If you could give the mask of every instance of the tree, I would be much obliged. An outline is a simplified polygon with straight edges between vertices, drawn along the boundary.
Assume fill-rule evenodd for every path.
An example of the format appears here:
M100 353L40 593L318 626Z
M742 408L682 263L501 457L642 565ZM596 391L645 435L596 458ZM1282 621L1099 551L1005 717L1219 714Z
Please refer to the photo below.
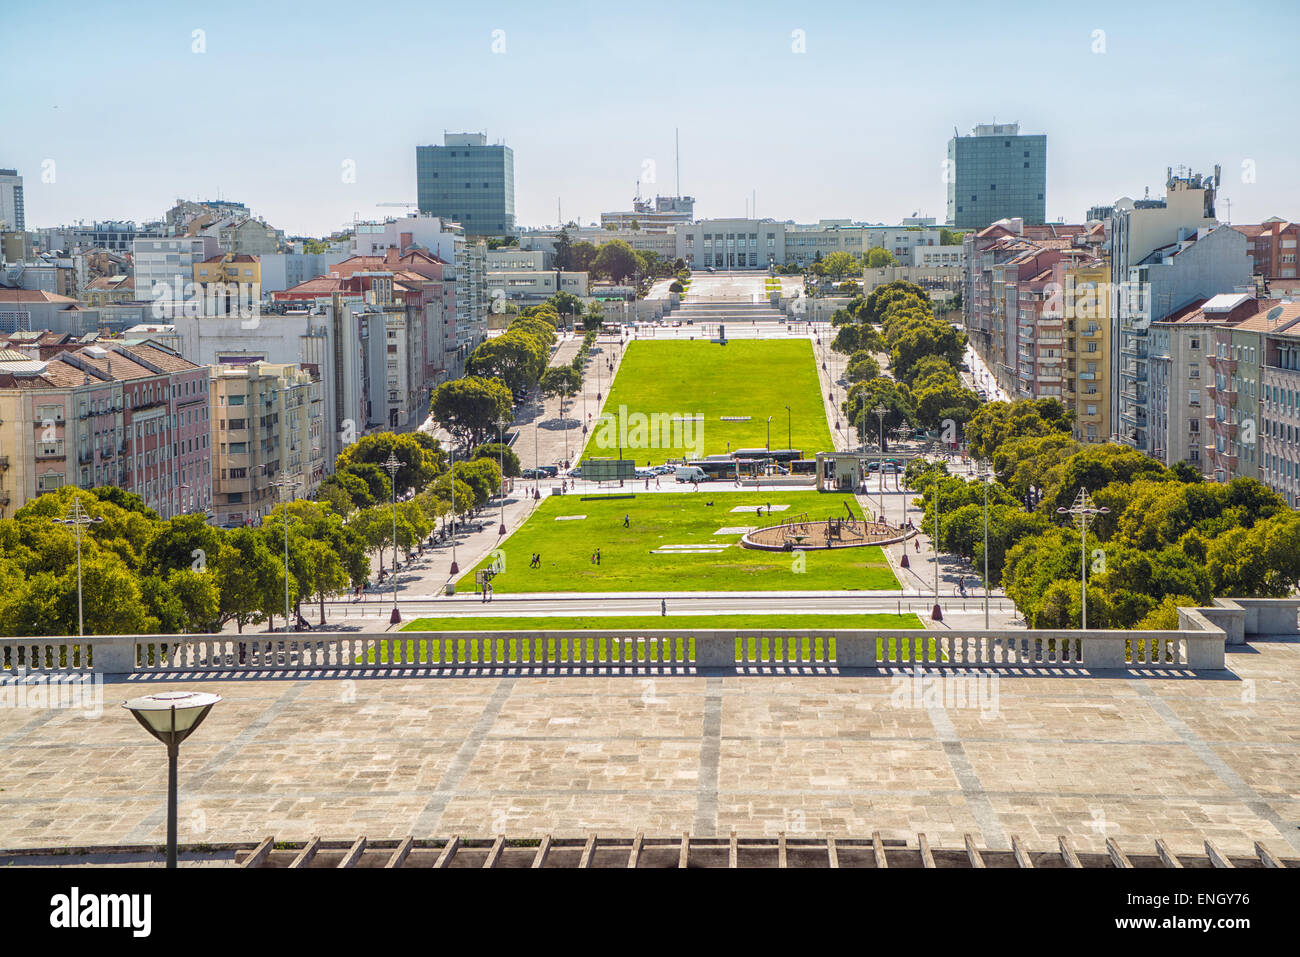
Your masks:
M578 393L582 386L582 376L579 371L571 367L551 367L543 374L540 386L544 395L548 397L559 397L561 401L560 413L562 419L565 413L564 404L566 399Z
M929 320L923 323L913 323L893 341L890 355L892 367L896 376L904 381L908 380L910 367L925 356L937 355L947 360L951 366L956 367L961 363L966 344L966 335L948 323L935 320Z
M580 272L590 272L597 255L597 248L592 243L585 241L579 241L573 245L569 256L570 270Z
M580 314L583 306L582 301L578 296L561 290L547 300L561 316Z
M591 271L599 275L608 277L617 283L621 283L636 272L641 263L635 252L625 241L616 239L605 243L600 246L591 267Z
M486 504L502 485L501 472L495 460L483 458L469 461L458 461L455 466L455 477L470 488L474 507L479 508Z
M487 458L493 461L504 461L505 473L506 477L519 477L521 473L520 461L514 450L508 445L497 442L483 444L475 448L470 455L470 459Z
M431 414L436 422L467 448L480 444L496 431L496 420L510 416L512 408L512 397L509 388L500 380L471 375L443 383L435 391L431 400Z
M549 350L540 339L520 329L508 329L506 332L479 345L466 362L466 375L493 377L503 381L516 399L522 398L537 382L546 366Z
M583 322L585 329L589 331L598 330L603 326L603 307L598 300L593 300L587 304L586 309L583 315Z
M166 575L172 571L190 569L196 565L206 568L209 562L214 562L218 556L222 531L206 523L206 517L201 514L180 515L159 524L156 536L151 540L144 564L156 574Z
M510 323L509 328L533 336L540 341L548 352L553 348L558 340L555 323L549 321L543 317L534 318L521 316ZM548 315L558 317L558 313L552 313Z
M837 280L842 278L846 274L859 272L861 264L857 257L850 253L842 251L836 251L825 257L822 263L826 274Z
M669 287L669 292L671 293L682 294L686 289L680 281L673 281Z
M845 377L849 382L854 383L877 378L880 374L879 363L868 352L859 353L864 357L850 362L845 371Z
M866 264L867 268L880 268L890 266L895 266L898 264L896 258L887 250L882 247L874 247L869 249L866 255Z
M221 622L236 621L240 634L245 624L263 620L267 615L266 609L275 607L277 597L278 570L274 557L259 534L249 527L231 530L223 539L218 558L216 574L220 597L219 613Z
M556 238L553 257L554 267L558 270L567 271L571 269L572 253L572 243L567 228L562 228Z
M384 469L390 455L396 457L400 465L395 474L395 483L399 496L412 490L422 488L434 479L444 467L444 457L440 448L430 449L412 434L406 433L381 432L363 436L345 448L336 459L336 472L346 470L352 466L368 463Z

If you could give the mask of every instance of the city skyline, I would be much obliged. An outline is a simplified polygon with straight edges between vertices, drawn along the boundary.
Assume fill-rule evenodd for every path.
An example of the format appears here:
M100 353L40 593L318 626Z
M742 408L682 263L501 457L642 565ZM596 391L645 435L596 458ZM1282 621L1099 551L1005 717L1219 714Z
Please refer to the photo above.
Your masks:
M148 3L131 25L110 20L86 30L86 5L16 11L0 44L12 78L41 75L40 36L54 29L64 42L62 79L8 104L1 163L24 176L28 229L96 219L153 220L178 198L234 197L289 234L320 235L395 211L376 204L416 201L415 146L440 142L444 131L482 131L515 151L517 220L523 226L596 221L602 211L628 208L639 183L643 196L675 194L674 130L681 130L681 192L697 197L696 217L742 216L755 193L757 216L807 223L826 217L895 224L913 213L945 219L943 164L948 138L985 122L1019 122L1022 132L1048 135L1047 220L1080 221L1088 207L1127 196L1162 195L1166 167L1223 168L1220 216L1242 223L1294 215L1300 193L1294 173L1297 133L1258 120L1260 69L1273 89L1285 89L1298 72L1284 45L1300 15L1284 4L1261 4L1253 14L1226 15L1202 3L1140 12L1113 3L1083 11L1033 10L1032 27L1012 28L963 5L941 3L921 11L859 11L837 3L793 14L772 6L668 7L653 21L618 12L556 20L533 8L505 6L486 11L401 6L388 8L383 32L348 5L324 4L313 22L237 3L218 19ZM104 48L114 50L114 80L128 91L124 111L101 109ZM1183 51L1199 48L1211 18L1216 41L1202 68L1214 83L1203 83ZM428 31L440 37L432 52L408 39ZM929 32L938 11L947 25L940 37ZM1276 28L1258 35L1260 15L1272 17Z

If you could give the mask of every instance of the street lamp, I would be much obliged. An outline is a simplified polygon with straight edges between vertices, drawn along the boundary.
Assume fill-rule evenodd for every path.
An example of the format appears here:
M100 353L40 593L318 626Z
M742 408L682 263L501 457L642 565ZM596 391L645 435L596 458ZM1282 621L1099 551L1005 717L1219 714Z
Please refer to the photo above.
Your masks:
M788 438L787 451L788 451L793 449L792 436L792 414L790 405L786 405L785 408L788 415Z
M767 441L766 448L770 453L770 428L773 417L771 414L767 418Z
M213 706L223 699L217 694L176 691L140 697L124 702L123 706L129 710L144 728L167 747L168 759L167 853L166 868L177 867L177 778L179 745L200 725Z
M451 535L452 547L452 559L450 569L450 574L455 575L459 573L459 568L456 558L456 533L457 529L456 518L456 503L454 463L454 437L449 447L450 459L449 470L451 494L451 513L452 531Z
M383 466L390 476L390 484L392 488L393 548L393 608L390 617L390 624L397 624L401 619L397 604L397 575L398 557L396 497L396 484L395 477L402 464L396 457L394 452L391 452Z
M497 420L499 431L499 462L501 478L501 485L499 489L501 504L499 535L503 537L506 533L506 526L504 520L505 486L504 477L504 431L509 421L502 417Z
M984 583L984 608L985 630L990 629L989 606L989 592L988 525L988 487L993 478L994 474L990 463L981 462L979 466L979 478L983 486L984 500L984 541L983 545Z
M878 480L880 497L880 512L881 520L884 521L885 512L884 503L884 464L885 438L883 425L885 416L890 412L882 403L872 410L878 419L880 435L880 447Z
M939 601L939 567L940 527L939 470L940 462L932 463L934 472L933 497L935 516L935 530L932 544L934 552L934 594L935 598L931 616L933 621L942 621L943 617ZM943 443L936 441L931 445L931 451L937 455L941 455L945 447Z
M80 497L74 497L73 502L65 519L53 519L54 524L71 525L75 528L74 535L76 542L77 567L78 619L78 637L84 637L83 611L83 595L81 549L81 530L83 526L102 523L106 520L101 517L91 517L84 511L81 505Z
M1108 508L1095 506L1085 488L1081 487L1071 508L1058 507L1057 514L1069 514L1078 517L1081 529L1081 630L1087 630L1086 615L1086 575L1087 569L1086 534L1089 519L1093 516L1110 513Z
M284 570L285 592L285 632L291 631L290 624L289 572L288 551L288 511L287 504L282 513L282 520L284 527ZM292 489L302 484L294 480L284 479L279 481L268 483L273 487L288 493L290 501L292 499Z

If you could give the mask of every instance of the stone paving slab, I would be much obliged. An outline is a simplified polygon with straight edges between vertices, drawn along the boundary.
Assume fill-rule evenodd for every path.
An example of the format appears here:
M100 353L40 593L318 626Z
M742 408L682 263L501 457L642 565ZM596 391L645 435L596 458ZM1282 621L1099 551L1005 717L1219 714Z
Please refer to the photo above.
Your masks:
M118 705L127 697L162 688L203 687L225 697L181 751L180 837L183 843L366 835L373 839L446 835L633 833L862 835L910 840L923 831L935 846L958 847L968 831L982 847L1007 848L1011 834L1044 849L1065 833L1081 851L1102 852L1108 836L1135 847L1162 836L1176 852L1199 853L1207 836L1229 853L1250 855L1256 839L1287 856L1300 850L1300 642L1263 641L1229 655L1227 677L1049 677L1001 675L960 707L909 693L910 672L834 674L539 676L506 670L482 677L322 677L179 681L152 678L106 683L101 713L0 707L0 847L158 843L164 837L165 753Z

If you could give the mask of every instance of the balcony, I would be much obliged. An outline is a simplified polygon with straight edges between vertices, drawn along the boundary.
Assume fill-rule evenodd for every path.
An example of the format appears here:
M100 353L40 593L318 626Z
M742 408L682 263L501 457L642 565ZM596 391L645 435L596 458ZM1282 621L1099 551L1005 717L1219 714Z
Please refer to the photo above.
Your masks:
M1226 375L1236 372L1238 360L1234 358L1226 358L1211 354L1207 357L1211 368Z
M9 455L0 455L0 470L7 470L9 467Z

